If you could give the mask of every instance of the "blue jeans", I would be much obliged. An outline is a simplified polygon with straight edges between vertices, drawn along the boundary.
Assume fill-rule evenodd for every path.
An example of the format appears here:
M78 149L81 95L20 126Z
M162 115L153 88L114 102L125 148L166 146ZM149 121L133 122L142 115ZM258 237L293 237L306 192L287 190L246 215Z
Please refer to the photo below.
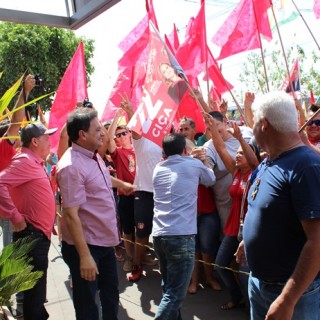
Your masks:
M200 252L205 254L209 254L215 257L217 253L220 243L220 220L219 216L216 212L215 214L204 214L198 215L197 220L197 228L198 232L196 236L196 250Z
M30 252L27 256L32 258L31 265L33 265L33 271L42 271L43 273L42 277L38 280L35 286L31 289L24 291L23 310L24 320L45 320L49 318L49 315L45 308L44 304L46 299L47 280L48 258L48 254L50 246L50 240L45 236L43 232L35 228L31 225L27 223L27 228L19 232L13 232L13 241L17 241L18 239L23 238L30 237L30 239L37 239L35 246Z
M181 319L180 311L183 301L186 296L192 273L194 267L195 251L195 235L178 235L176 236L161 236L153 238L154 249L159 260L160 270L162 277L162 284L163 295L155 317L154 319L171 320Z
M118 278L116 261L113 247L105 247L88 245L91 254L97 265L99 273L97 276L95 281L88 281L83 279L80 275L80 262L78 253L75 246L67 244L66 242L62 241L62 255L65 262L69 266L73 285L73 302L77 320L95 320L99 319L99 310L95 301L96 293L99 290L102 312L102 320L117 320L119 301Z
M12 225L10 221L11 220L1 219L0 220L0 226L2 227L3 237L3 248L12 242Z
M231 236L225 235L222 241L217 254L216 259L216 263L218 266L229 267L234 258L234 254L238 248L239 242L236 236ZM226 288L231 296L231 301L236 304L240 302L243 298L243 294L238 282L236 279L235 274L231 271L217 267L217 271Z
M264 320L271 304L281 293L285 284L268 284L254 277L250 273L249 280L249 287L250 311L252 320ZM295 307L292 320L320 320L320 279L313 281L298 301Z

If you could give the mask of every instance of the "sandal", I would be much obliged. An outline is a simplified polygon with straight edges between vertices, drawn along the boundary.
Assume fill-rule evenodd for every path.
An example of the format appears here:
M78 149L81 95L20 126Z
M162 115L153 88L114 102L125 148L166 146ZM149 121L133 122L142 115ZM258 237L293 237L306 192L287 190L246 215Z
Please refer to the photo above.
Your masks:
M222 291L222 288L218 281L217 281L213 279L214 280L206 281L206 285L211 288L215 291Z
M188 292L189 294L193 294L197 293L198 288L198 284L194 283L191 283L188 288Z
M118 251L119 250L115 250L115 256L117 261L119 262L123 262L125 260L123 255L122 254L120 250Z
M118 256L116 253L116 258L118 262L123 262L124 260L124 256L122 254L118 254Z
M219 307L223 310L230 310L234 309L243 308L245 307L245 302L241 301L237 303L235 303L231 301L228 302L220 306L222 307Z

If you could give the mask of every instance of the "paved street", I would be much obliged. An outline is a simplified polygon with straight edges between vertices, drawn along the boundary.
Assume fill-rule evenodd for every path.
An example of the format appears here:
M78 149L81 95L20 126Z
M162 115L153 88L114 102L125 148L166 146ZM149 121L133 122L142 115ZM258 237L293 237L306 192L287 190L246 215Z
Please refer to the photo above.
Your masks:
M120 285L120 297L119 320L125 320L129 319L136 320L149 320L153 318L161 298L161 290L160 283L161 279L159 271L157 267L145 266L145 275L138 283L131 283L126 278L126 274L122 269L123 262L118 262L118 270ZM48 273L48 302L46 306L50 315L50 319L57 320L76 320L71 298L73 292L69 286L68 275L68 269L63 260L60 254L57 237L53 235L49 257L50 261ZM244 309L225 311L220 310L220 305L228 301L227 291L215 292L211 288L206 287L201 289L194 295L188 295L183 305L182 314L184 320L209 320L213 319L224 320L245 320L249 319L248 311Z

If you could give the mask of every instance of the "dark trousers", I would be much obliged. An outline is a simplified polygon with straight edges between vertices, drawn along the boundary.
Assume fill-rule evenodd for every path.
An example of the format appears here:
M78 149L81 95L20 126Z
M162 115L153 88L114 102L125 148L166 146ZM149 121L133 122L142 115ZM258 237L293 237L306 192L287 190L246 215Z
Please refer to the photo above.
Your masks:
M80 277L80 262L78 253L75 246L67 244L66 242L62 241L62 255L65 262L69 266L73 285L73 302L77 320L95 320L99 319L99 310L95 300L97 291L99 290L102 312L102 320L116 320L117 318L119 303L119 296L118 283L117 268L114 250L114 247L105 247L88 245L91 254L97 265L99 272L95 281L87 281Z
M13 232L13 241L16 241L21 238L30 237L38 240L35 246L28 255L33 260L29 263L33 266L33 271L42 271L43 273L42 277L38 280L35 286L31 289L24 291L23 310L24 320L45 320L49 318L49 315L44 306L46 298L47 282L48 256L49 249L50 245L50 240L45 236L43 232L33 227L32 225L28 224L26 229L20 232Z

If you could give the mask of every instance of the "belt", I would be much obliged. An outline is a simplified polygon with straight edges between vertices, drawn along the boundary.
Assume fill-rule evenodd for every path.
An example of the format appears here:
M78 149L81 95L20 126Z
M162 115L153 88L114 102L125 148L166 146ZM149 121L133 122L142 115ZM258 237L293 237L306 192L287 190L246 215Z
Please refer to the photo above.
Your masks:
M284 286L286 283L286 281L283 282L279 281L274 281L266 280L258 279L263 283L269 285L273 285Z

